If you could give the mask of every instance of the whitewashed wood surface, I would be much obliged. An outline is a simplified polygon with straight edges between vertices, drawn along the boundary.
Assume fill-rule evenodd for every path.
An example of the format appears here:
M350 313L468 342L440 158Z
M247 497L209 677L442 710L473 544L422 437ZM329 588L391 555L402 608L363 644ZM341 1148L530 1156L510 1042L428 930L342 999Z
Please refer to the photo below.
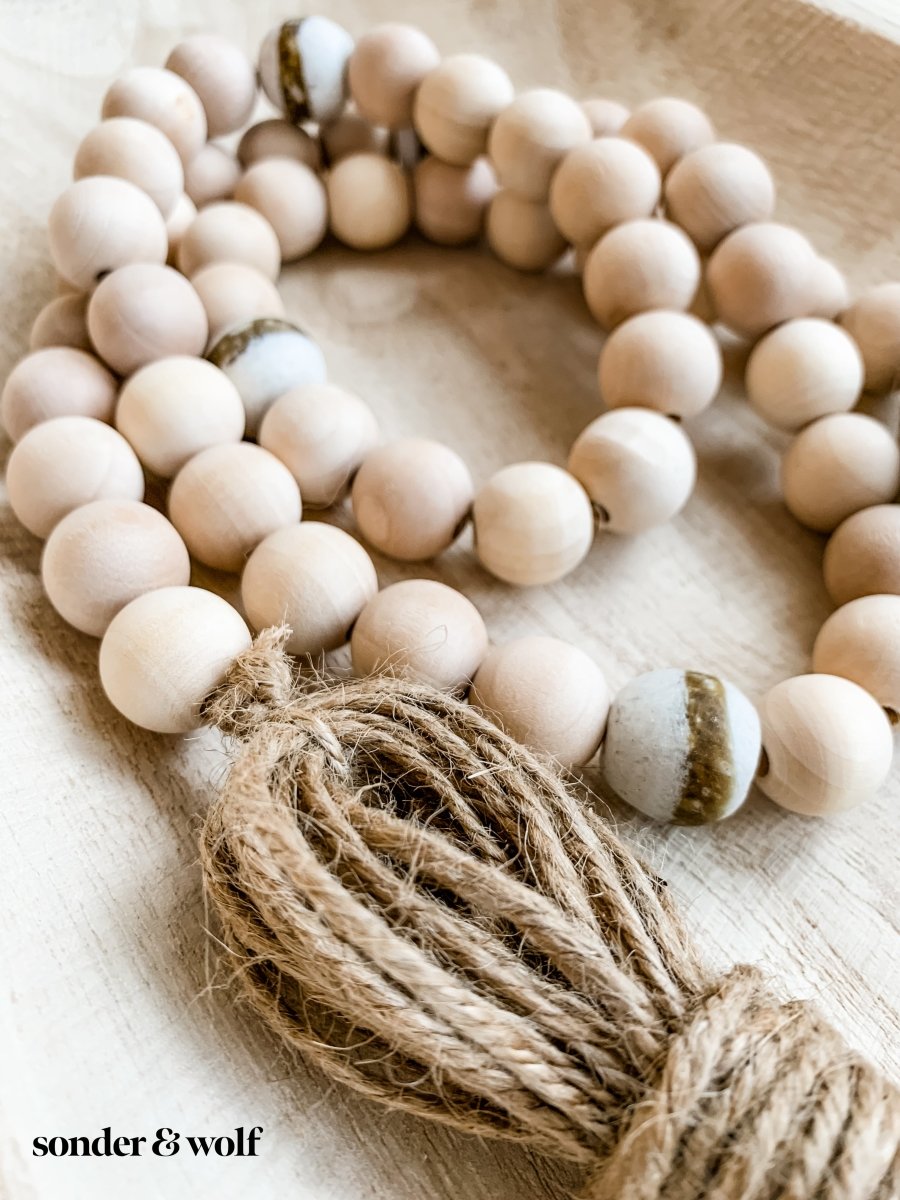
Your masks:
M0 940L0 1195L11 1200L292 1196L307 1200L536 1200L563 1195L571 1178L517 1149L480 1143L366 1104L286 1057L220 983L196 861L197 821L226 762L215 738L161 739L130 729L107 705L96 682L96 643L66 628L40 596L38 542L19 529L0 506L3 605L0 614L0 855L4 893ZM476 0L335 0L326 10L356 32L393 15L419 21L448 51L477 48L500 59L520 86L543 83L634 101L671 90L708 104L726 137L749 141L771 157L782 183L781 215L804 224L858 283L898 275L900 50L792 0L564 0L494 4ZM777 462L784 440L761 425L733 389L691 428L702 464L697 495L677 522L636 542L601 540L580 572L557 586L523 593L500 587L473 566L467 543L420 572L461 586L481 605L495 639L540 630L570 638L597 656L616 687L641 670L669 664L722 672L756 698L780 678L806 669L813 634L830 609L818 574L823 541L793 525L778 499ZM561 462L573 437L596 412L595 363L599 342L571 277L520 278L475 251L450 252L414 242L371 259L332 248L285 273L289 310L322 340L334 378L371 399L389 436L414 431L445 439L466 455L478 480L506 462L531 456ZM778 812L759 795L720 829L667 831L612 814L666 877L713 963L762 962L795 994L816 998L848 1038L896 1078L900 1075L900 957L897 938L899 772L881 796L858 812L818 824ZM286 6L267 0L0 0L0 376L23 351L31 318L53 292L44 231L49 206L67 179L74 146L93 121L108 80L132 62L159 63L181 32L214 27L253 47ZM94 1134L107 1124L115 1134L215 1133L261 1124L266 1129L257 1159L36 1159L30 1153L34 1136ZM829 0L887 35L899 33L896 0Z

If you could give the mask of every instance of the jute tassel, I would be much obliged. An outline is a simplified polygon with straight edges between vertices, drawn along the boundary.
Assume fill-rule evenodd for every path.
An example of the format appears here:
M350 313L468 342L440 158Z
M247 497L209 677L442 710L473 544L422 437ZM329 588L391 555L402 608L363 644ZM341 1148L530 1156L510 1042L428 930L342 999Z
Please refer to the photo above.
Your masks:
M294 678L280 631L267 631L240 660L207 706L207 719L241 742L226 785L208 815L201 842L206 883L249 1000L269 1025L333 1077L380 1101L483 1135L514 1139L585 1166L584 1197L600 1200L894 1200L900 1192L900 1096L805 1003L781 1003L754 969L741 965L719 979L705 972L661 882L570 791L557 773L461 702L427 687L378 678L304 689Z

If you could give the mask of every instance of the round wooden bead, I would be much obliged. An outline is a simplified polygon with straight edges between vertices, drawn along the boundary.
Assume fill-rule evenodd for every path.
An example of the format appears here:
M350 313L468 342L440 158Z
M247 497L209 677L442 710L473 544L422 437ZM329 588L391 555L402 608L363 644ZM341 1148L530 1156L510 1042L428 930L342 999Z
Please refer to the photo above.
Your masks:
M189 733L201 724L200 707L214 688L221 684L234 659L251 645L250 631L237 611L226 601L204 589L193 587L167 587L148 592L129 603L110 623L100 647L99 665L101 684L109 700L121 714L138 726L160 733Z
M581 106L591 126L593 137L597 138L619 134L630 115L630 110L620 103L607 98L597 97L587 99L581 102Z
M357 396L331 384L321 383L295 387L279 397L266 412L259 429L259 444L277 456L288 468L299 484L305 507L324 508L331 506L343 495L351 479L378 440L378 424L370 408Z
M539 753L553 757L564 767L581 766L594 757L604 735L610 704L610 693L602 671L584 652L568 643L552 637L530 636L491 648L475 675L469 699L472 704L507 732L514 739Z
M707 267L707 280L716 312L723 323L737 333L749 338L758 337L774 326L808 313L815 300L814 292L819 260L808 240L796 230L775 222L749 223L728 235L714 250Z
M782 490L786 506L799 522L819 532L830 532L849 516L863 509L892 501L900 489L900 450L895 439L883 424L867 416L856 413L841 413L820 418L801 431L792 442L782 461L781 476Z
M815 641L812 662L814 672L849 679L867 691L894 718L900 711L900 595L868 595L849 602L836 610L824 623Z
M570 150L562 160L552 180L549 201L554 220L563 236L572 244L587 245L596 241L610 228L623 222L650 216L660 200L661 176L655 161L643 148L632 142L619 137L602 137Z
M440 64L440 53L430 38L414 26L393 22L376 26L358 40L348 62L348 79L350 94L360 114L369 121L393 129L404 129L412 124L415 94L426 75Z
M236 158L222 147L214 143L206 143L185 167L185 191L198 209L213 203L229 200L234 194L241 176L241 170Z
M834 321L850 307L850 294L845 276L832 261L823 257L817 257L813 275L810 315Z
M112 84L104 96L101 112L103 119L118 117L131 117L142 120L160 129L174 146L184 163L189 162L200 149L207 139L207 122L204 107L197 93L183 78L171 71L161 68L143 66L132 68Z
M353 482L351 495L354 517L364 538L378 550L389 557L403 561L417 561L436 557L456 539L470 511L474 492L471 476L463 460L453 451L440 443L421 438L404 438L374 450L362 462Z
M102 499L141 500L144 494L144 478L139 461L125 439L108 425L88 417L68 416L47 421L31 429L13 449L7 464L6 481L10 505L19 522L37 537L46 538L61 519L79 506Z
M168 240L167 265L176 266L180 246L184 235L197 216L197 207L185 192L178 199L166 223L166 232Z
M91 297L88 309L88 326L91 339L100 356L119 374L128 375L149 362L172 355L202 355L207 342L208 326L205 309L189 281L172 268L160 265L136 263L118 269L101 281Z
M241 129L250 118L257 99L257 83L255 66L241 48L226 38L215 34L197 34L183 40L172 50L164 66L187 81L201 100L206 116L209 137L218 137Z
M712 403L721 388L723 372L722 355L719 343L707 325L691 314L674 311L657 310L640 313L623 322L607 338L601 351L598 372L601 397L608 408L632 407L651 408L671 416L689 418L697 415Z
M660 97L643 104L634 111L622 127L621 134L640 144L653 158L664 175L684 156L714 141L715 131L706 114L696 106L682 99L673 97Z
M531 201L547 201L554 172L565 154L574 147L589 143L592 139L591 125L581 106L563 92L547 88L537 88L519 94L498 116L492 125L488 141L488 155L494 167L500 185Z
M760 719L750 701L732 684L705 673L668 668L637 676L615 696L610 710L601 761L602 777L618 798L656 820L682 825L701 825L727 818L743 804L752 783L760 757Z
M493 169L485 158L478 158L469 166L458 167L445 163L433 156L427 156L416 165L413 176L415 199L415 221L420 232L431 241L444 245L461 245L478 239L482 232L487 208L497 191Z
M115 405L117 386L115 378L95 356L71 347L48 347L29 354L18 363L9 374L0 399L0 413L6 433L16 442L33 427L52 418L64 416L84 416L107 422L111 421Z
M115 415L116 426L134 449L147 469L164 478L171 478L196 454L214 445L239 442L244 433L245 415L241 398L234 385L220 369L205 360L176 355L150 363L128 379L121 391Z
M248 560L242 576L242 599L251 626L257 630L284 623L291 629L286 650L295 655L319 655L347 643L352 628L364 607L378 592L378 582L375 568L368 554L356 540L340 529L318 522L307 521L275 531L258 545Z
M484 623L476 607L458 591L432 580L414 579L395 583L376 594L362 610L351 634L351 653L354 670L359 675L382 673L448 690L459 690L468 686L488 650L488 638Z
M631 316L654 309L688 310L699 289L702 271L699 255L690 239L675 225L656 219L628 221L611 230L598 242L586 260L582 283L588 308L601 327L610 330Z
M747 364L745 382L748 398L755 409L775 427L795 432L817 418L833 413L846 412L855 406L862 390L864 367L857 345L839 326L819 318L802 318L786 322L768 334L754 347Z
M308 254L320 244L328 228L328 203L325 187L313 169L293 160L284 158L268 158L249 167L235 188L235 199L260 212L275 231L280 247L280 254L282 262L291 262Z
M57 346L74 348L89 352L93 350L88 332L86 317L89 293L73 293L56 297L41 310L33 323L29 338L29 346L32 351Z
M78 180L63 191L51 209L48 225L50 252L57 271L79 291L88 291L106 274L124 265L140 262L163 264L167 258L168 238L165 223L158 207L146 193L128 180L99 176Z
M296 482L285 466L269 452L248 442L214 445L191 458L173 479L168 501L170 518L194 557L209 567L236 573L243 568L247 556L262 540L277 529L298 523L301 517L301 498Z
M751 222L764 222L770 220L775 208L775 185L769 169L759 156L742 145L721 142L700 147L687 154L675 164L666 179L664 193L668 216L685 230L702 250L709 252L726 236L738 228Z
M80 143L74 159L74 176L76 180L90 176L105 176L125 179L146 192L167 219L184 188L184 171L180 157L171 142L155 125L130 117L117 117L101 122Z
M823 570L826 589L836 605L842 605L861 596L876 594L900 594L900 505L884 504L864 509L852 515L840 524L827 543L823 561Z
M882 392L893 390L900 378L900 283L887 283L870 289L858 298L843 315L842 324L859 346L865 366L865 386L869 391Z
M408 179L401 168L380 154L355 154L336 163L327 178L327 194L330 211L331 230L338 239L354 249L371 250L386 248L403 237L410 225L411 211Z
M529 200L511 191L504 190L497 193L487 209L486 234L488 244L496 257L509 266L522 271L543 271L558 261L566 248L566 242L558 230L546 204Z
M271 280L256 269L243 263L217 262L205 266L191 276L191 282L202 302L207 315L210 343L214 343L228 330L264 317L285 317L285 308L279 292Z
M345 29L327 17L314 15L287 21L271 30L261 45L258 65L260 82L270 101L295 125L309 119L320 123L337 117L345 106L347 94L347 65L354 46L353 39Z
M324 160L331 165L352 154L371 153L390 155L390 133L385 127L374 125L356 113L345 112L340 116L321 126L319 131Z
M513 100L514 88L507 74L495 62L476 54L458 54L446 58L423 78L415 94L413 120L416 131L428 150L443 161L460 166L468 165L485 152L489 131L495 119Z
M893 738L889 722L878 702L857 684L831 674L811 674L784 680L768 692L760 704L764 760L756 783L762 792L782 808L805 815L821 816L853 809L877 792L889 772L893 753Z
M191 276L202 267L215 262L241 262L256 269L273 281L277 279L281 265L280 243L272 226L259 212L245 204L232 201L211 204L200 212L183 236L178 255L178 267L184 275Z
M574 443L568 462L568 470L582 485L593 503L600 510L603 527L615 533L636 534L668 521L682 509L690 497L696 480L696 458L691 442L681 428L667 417L648 409L620 408L602 415L587 426Z
M319 140L307 131L279 118L271 118L250 126L242 136L237 149L237 156L241 165L246 168L269 157L290 158L318 171L322 164L321 146Z
M483 566L492 574L509 583L525 586L549 583L560 579L581 563L590 548L593 539L594 517L589 498L580 483L561 468L542 462L525 462L508 466L495 473L476 495L473 507L476 552Z

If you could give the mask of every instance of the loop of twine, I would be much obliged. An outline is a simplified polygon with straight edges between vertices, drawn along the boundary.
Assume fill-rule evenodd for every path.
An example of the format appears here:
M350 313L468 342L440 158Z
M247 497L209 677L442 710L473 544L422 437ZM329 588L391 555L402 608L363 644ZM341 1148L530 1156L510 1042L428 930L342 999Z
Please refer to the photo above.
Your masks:
M336 1078L381 1101L480 1134L516 1139L586 1167L585 1200L895 1200L900 1194L900 1096L805 1003L780 1003L755 969L741 965L719 980L705 973L661 882L568 790L558 773L462 702L431 688L381 677L300 689L283 650L285 631L269 630L241 657L206 706L206 719L243 741L227 781L205 822L201 850L208 892L221 918L225 940L250 1003L274 1030Z

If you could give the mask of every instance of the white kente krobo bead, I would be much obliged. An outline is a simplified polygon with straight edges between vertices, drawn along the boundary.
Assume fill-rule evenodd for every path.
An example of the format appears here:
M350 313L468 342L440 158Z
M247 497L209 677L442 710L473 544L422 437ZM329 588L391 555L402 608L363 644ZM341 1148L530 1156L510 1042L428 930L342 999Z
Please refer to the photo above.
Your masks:
M261 46L258 65L260 82L269 100L291 121L297 124L309 119L320 123L334 118L342 112L347 99L347 64L354 47L353 38L346 30L328 17L313 15L287 21L269 31Z
M812 664L814 672L840 676L850 680L862 687L896 717L900 712L900 595L869 595L854 600L837 609L825 622L819 632L813 649Z

